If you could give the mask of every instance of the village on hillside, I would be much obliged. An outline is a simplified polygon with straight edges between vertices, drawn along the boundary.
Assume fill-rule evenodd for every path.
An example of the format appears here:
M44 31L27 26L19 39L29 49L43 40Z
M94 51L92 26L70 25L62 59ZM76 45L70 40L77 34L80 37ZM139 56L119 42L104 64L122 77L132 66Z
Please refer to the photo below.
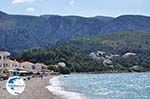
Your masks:
M119 61L115 62L117 59L121 59L124 60L124 64L125 63L126 63L125 61L128 60L132 61L135 60L136 60L137 54L132 52L127 52L122 55L118 54L112 54L102 51L98 51L94 52L91 52L89 55L89 57L95 60L100 61L101 61L103 66L109 68L109 72L122 72L120 71L125 69L125 67L124 67L119 64L121 66L116 67L120 69L122 69L118 71L113 68L115 68L115 64L116 62L118 66L118 63L117 62ZM138 72L142 71L143 67L142 67L138 65L131 65L128 69L128 71L132 72L136 72L134 71Z

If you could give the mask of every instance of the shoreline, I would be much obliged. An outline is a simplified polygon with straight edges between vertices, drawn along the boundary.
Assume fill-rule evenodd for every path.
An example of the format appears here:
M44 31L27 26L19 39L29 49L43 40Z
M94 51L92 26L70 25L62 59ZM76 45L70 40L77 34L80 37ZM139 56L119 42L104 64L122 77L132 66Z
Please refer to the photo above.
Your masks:
M26 86L24 92L21 94L17 96L12 96L14 95L9 94L5 88L6 81L0 81L0 98L5 99L76 99L78 96L78 99L87 99L87 97L80 93L76 92L69 91L65 90L62 88L61 89L61 85L60 82L56 82L56 79L57 81L59 77L64 76L66 75L49 75L51 76L43 77L43 79L39 78L33 78L30 80L25 81ZM96 74L94 73L71 73L74 74ZM99 74L109 74L107 73L96 73ZM134 73L140 73L138 72L131 72ZM115 74L117 73L112 73ZM54 83L54 87L53 85Z
M6 81L0 81L0 98L5 99L61 99L60 97L55 95L50 91L46 88L46 87L50 85L49 80L53 78L54 77L56 76L46 76L48 77L43 77L43 79L39 78L32 78L31 80L25 81L26 86L24 92L21 94L17 96L14 96L7 92L6 87L5 88Z
M79 72L73 72L69 74L117 74L120 73L118 74L125 73L149 73L150 71L138 72L131 72L127 71L119 72L108 72L110 71L106 72L105 71L101 72L81 72L77 73Z
M85 95L78 92L70 91L64 89L61 85L61 83L59 79L61 77L65 77L70 75L58 75L60 76L56 76L51 79L50 78L50 82L49 80L50 84L51 85L47 86L48 90L54 94L54 95L62 97L60 98L62 99L87 99L87 97Z

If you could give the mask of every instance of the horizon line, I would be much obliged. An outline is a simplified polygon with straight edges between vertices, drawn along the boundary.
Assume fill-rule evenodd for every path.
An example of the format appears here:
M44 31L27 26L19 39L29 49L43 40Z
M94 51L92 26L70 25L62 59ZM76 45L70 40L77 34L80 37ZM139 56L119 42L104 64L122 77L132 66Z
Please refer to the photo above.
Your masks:
M80 17L90 18L95 17L106 17L110 18L108 17L112 18L116 18L122 16L131 16L129 15L134 16L143 16L150 17L150 15L138 14L121 14L117 16L105 15L98 15L88 16L80 15L70 14L66 15L56 14L52 14L48 13L36 15L37 14L22 14L12 13L8 13L5 11L0 10L0 12L4 13L8 15L12 15L25 16L31 16L35 17L46 16L58 16L67 17L71 16Z

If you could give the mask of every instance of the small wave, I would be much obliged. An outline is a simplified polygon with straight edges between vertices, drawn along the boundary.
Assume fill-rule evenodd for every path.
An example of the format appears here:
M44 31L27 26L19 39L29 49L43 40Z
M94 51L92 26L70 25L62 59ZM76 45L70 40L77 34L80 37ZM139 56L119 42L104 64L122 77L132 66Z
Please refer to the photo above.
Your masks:
M64 90L61 86L60 84L59 77L63 77L61 76L56 76L58 77L54 77L51 79L49 81L51 85L46 87L49 89L48 90L52 92L54 94L60 96L62 96L62 98L69 99L87 99L85 96L79 93L68 91Z

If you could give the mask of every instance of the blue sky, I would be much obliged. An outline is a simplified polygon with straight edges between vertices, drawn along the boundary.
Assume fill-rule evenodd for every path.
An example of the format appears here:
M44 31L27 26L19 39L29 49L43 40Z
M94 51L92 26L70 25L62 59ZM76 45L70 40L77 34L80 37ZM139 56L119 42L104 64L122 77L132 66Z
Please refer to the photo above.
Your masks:
M18 14L33 15L37 15L37 16L45 14L49 14L68 15L76 15L89 17L94 16L100 15L105 16L111 16L115 17L121 15L136 14L141 15L145 15L150 16L150 0L0 0L0 10L6 12L10 14Z

